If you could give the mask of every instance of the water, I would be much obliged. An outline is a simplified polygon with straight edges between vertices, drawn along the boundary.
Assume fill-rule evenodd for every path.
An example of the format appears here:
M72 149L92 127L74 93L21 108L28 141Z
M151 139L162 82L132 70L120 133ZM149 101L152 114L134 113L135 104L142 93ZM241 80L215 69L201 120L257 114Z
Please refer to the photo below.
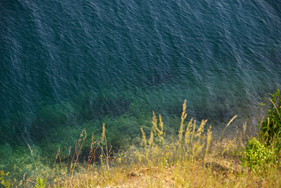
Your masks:
M98 131L102 122L106 122L109 134L114 138L121 133L130 137L140 131L138 126L149 126L152 109L161 114L171 127L174 118L180 116L182 102L187 99L189 117L194 117L199 120L208 118L215 132L219 132L222 126L234 115L239 114L236 123L239 128L245 120L253 127L258 121L257 104L274 91L281 78L281 1L240 1L236 0L224 1L201 0L195 1L138 1L132 0L92 1L88 0L63 1L13 0L0 3L1 68L0 75L0 142L4 148L30 144L41 147L52 144L60 144L61 140L73 140L77 138L66 138L72 135L78 135L84 127ZM58 135L63 138L57 139Z

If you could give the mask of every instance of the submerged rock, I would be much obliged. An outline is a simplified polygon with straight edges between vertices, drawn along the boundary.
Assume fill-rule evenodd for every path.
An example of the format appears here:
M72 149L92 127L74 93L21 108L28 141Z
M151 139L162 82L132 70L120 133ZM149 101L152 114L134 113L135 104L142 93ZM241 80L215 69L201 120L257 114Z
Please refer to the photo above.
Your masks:
M103 94L102 94L93 99L94 100L85 101L89 104L83 105L85 109L82 109L81 116L86 119L102 118L106 116L115 117L122 115L124 113L129 110L130 102L129 100L122 96L111 96Z

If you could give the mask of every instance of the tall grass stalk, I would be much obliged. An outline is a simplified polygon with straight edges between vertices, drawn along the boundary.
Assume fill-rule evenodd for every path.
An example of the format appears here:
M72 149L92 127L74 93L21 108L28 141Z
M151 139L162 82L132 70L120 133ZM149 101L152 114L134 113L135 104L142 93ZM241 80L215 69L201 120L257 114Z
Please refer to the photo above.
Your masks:
M222 141L222 138L225 131L230 124L236 119L237 115L235 115L227 124L223 129L220 136L220 140Z

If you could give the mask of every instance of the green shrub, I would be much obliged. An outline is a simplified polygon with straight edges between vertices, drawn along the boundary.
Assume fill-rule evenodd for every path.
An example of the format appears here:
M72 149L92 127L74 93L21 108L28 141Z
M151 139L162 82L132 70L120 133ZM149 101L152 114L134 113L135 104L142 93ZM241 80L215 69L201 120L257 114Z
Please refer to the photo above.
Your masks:
M6 179L5 181L5 176L6 178L9 174L9 172L5 173L4 171L0 171L0 185L4 185L5 188L10 188L11 186L11 182L10 184L11 180L10 179Z
M280 139L281 135L281 96L280 91L278 85L277 86L277 92L273 94L269 94L271 95L271 99L269 99L271 103L266 115L260 123L260 131L259 135L262 140L264 141L266 146L272 146L278 148L280 151L281 147Z
M246 161L244 161L244 163L246 162L246 166L250 167L251 169L255 167L265 167L267 163L268 164L272 162L274 163L276 160L276 155L274 150L273 149L269 149L267 148L255 138L252 139L248 141L248 145L246 148L245 154L246 156Z

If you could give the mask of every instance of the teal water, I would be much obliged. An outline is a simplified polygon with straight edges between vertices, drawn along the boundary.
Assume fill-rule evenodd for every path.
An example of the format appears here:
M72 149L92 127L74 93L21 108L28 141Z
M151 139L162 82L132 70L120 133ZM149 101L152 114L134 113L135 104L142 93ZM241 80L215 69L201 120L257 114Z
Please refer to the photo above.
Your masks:
M71 146L79 136L80 131L85 127L92 131L100 131L101 123L106 122L108 133L114 141L125 138L130 140L133 135L139 133L139 126L150 126L152 110L162 114L167 123L167 127L178 126L173 118L180 116L182 103L186 98L189 117L194 117L198 120L208 119L215 132L219 132L224 124L236 114L239 114L236 123L238 127L245 121L253 127L258 121L257 103L268 97L267 93L273 92L281 79L281 2L260 0L248 1L235 0L225 1L208 0L186 1L181 0L171 1L128 1L124 0L98 1L85 0L65 1L52 0L48 1L13 0L0 3L0 37L0 144L5 148L5 157L9 156L13 147L30 144L40 148L52 143L56 149L65 140Z

